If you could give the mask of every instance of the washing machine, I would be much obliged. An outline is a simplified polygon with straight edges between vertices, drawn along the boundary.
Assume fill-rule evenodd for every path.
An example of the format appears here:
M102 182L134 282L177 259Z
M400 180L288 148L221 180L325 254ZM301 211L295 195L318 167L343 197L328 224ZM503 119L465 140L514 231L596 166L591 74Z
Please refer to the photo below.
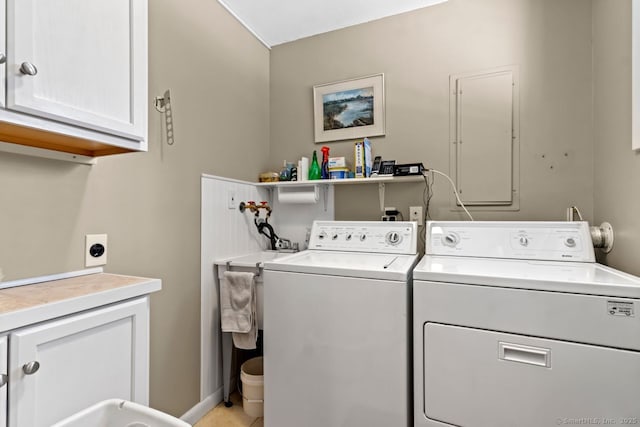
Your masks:
M584 222L440 222L427 222L426 254L414 270L414 426L505 427L538 427L580 424L640 424L640 279L596 263L588 224Z
M315 221L312 227L308 250L264 264L264 422L266 427L337 427L341 426L398 427L411 425L411 308L410 304L412 271L417 262L417 228L414 222L367 222Z

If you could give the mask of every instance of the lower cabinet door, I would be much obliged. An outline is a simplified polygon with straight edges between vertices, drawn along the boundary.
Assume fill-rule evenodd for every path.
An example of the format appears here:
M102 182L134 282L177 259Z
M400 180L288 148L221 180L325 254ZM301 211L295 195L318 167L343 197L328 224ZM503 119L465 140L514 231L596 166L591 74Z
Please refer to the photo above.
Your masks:
M20 329L10 334L9 363L9 427L44 427L49 426L97 402L111 398L120 398L148 405L148 296Z
M7 383L8 379L8 341L7 336L0 336L0 427L6 427L7 423L7 391L8 387Z

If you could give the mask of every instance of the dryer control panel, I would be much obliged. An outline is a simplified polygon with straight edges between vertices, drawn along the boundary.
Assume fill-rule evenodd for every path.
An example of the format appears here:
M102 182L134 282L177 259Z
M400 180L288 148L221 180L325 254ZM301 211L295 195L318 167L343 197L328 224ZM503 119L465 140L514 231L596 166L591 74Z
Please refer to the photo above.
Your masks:
M588 222L532 222L454 221L431 221L427 223L426 253L430 255L439 255L517 259L595 262L595 256Z
M321 250L344 251L378 253L417 254L417 227L415 222L344 221L315 221L312 228L309 245L309 249Z

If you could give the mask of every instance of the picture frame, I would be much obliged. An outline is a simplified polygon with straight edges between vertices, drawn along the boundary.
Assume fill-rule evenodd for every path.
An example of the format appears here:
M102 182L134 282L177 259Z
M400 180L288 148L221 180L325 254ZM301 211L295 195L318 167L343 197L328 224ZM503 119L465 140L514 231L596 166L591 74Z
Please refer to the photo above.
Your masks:
M385 135L384 73L368 76L313 86L314 120L314 129L315 143L320 143Z

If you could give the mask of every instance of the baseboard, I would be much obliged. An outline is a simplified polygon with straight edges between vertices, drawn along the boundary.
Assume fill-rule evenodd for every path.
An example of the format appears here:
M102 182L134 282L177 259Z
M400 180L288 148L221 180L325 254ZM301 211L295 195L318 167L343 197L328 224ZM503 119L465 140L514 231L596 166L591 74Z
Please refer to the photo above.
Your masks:
M216 392L208 396L194 406L183 415L180 418L180 419L193 425L206 415L210 411L217 405L222 402L223 398L223 389L219 388Z

